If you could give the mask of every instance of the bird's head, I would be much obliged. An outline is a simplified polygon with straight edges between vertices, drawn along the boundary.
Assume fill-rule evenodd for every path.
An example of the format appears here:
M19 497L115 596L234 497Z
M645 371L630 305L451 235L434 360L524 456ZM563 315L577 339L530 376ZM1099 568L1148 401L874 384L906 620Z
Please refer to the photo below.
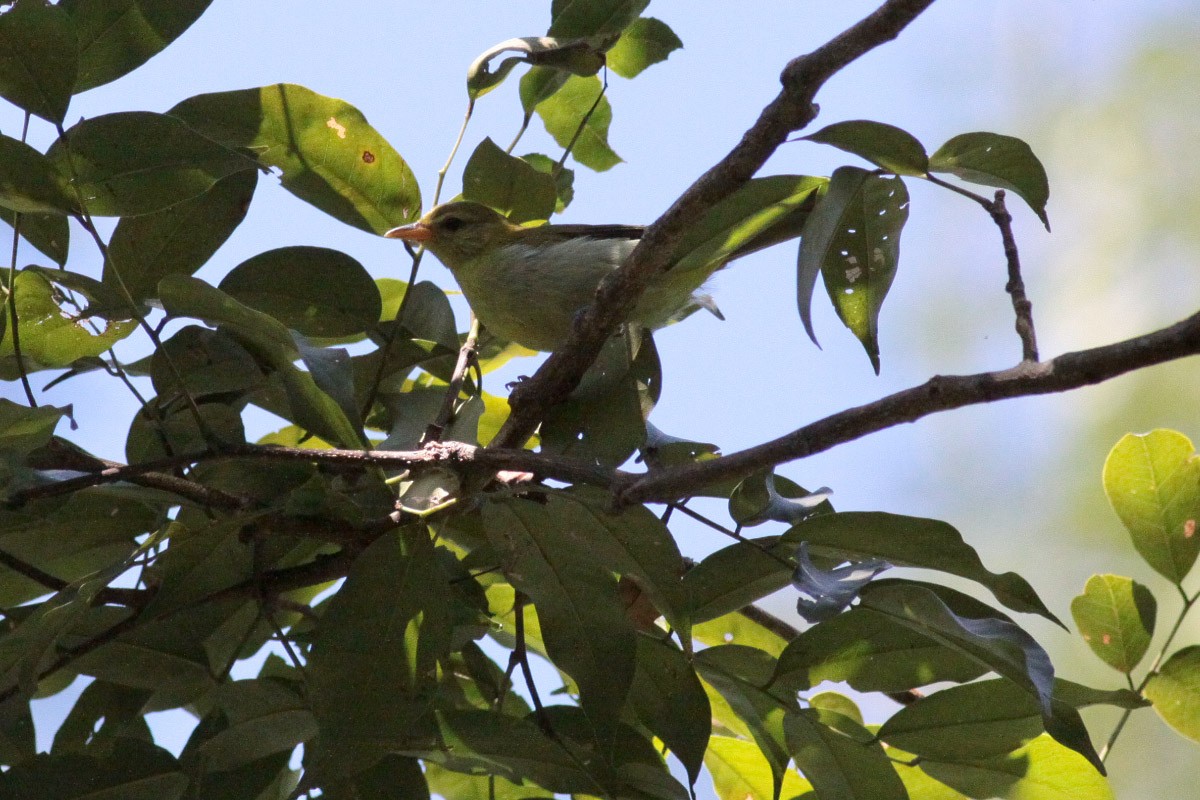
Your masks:
M386 231L385 237L423 244L445 264L453 270L473 260L517 239L524 230L487 206L469 201L457 201L436 206L415 223Z

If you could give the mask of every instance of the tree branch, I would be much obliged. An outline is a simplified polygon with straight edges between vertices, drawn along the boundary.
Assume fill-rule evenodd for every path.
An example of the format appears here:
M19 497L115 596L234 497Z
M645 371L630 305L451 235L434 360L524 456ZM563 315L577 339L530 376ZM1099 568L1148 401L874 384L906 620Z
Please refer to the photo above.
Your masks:
M758 470L818 453L895 425L915 421L933 413L1010 398L1062 392L1100 383L1128 372L1200 353L1200 311L1184 320L1159 331L1101 347L1065 354L1045 363L1024 362L1008 370L960 376L935 376L924 384L888 396L868 404L844 410L771 441L710 461L665 469L631 480L621 475L618 480L629 481L617 497L621 503L669 502L694 493L699 487L722 480L745 476Z
M1012 229L1012 216L1007 210L1005 202L1005 193L1003 189L995 191L994 201L988 206L988 211L1001 233L1008 270L1008 280L1005 287L1011 298L1016 318L1015 327L1022 344L1022 357L1024 361L1036 362L1039 358L1032 312L1032 304L1026 294L1021 272L1018 248Z
M818 114L812 99L828 78L869 51L894 38L934 0L887 0L874 12L815 51L790 61L781 74L782 90L728 154L702 176L649 228L624 265L601 282L592 305L583 312L566 344L548 358L531 379L518 385L509 398L512 413L491 445L498 448L520 447L526 442L547 410L570 394L611 333L625 319L652 276L666 269L671 252L692 222L747 182L791 133L808 125Z

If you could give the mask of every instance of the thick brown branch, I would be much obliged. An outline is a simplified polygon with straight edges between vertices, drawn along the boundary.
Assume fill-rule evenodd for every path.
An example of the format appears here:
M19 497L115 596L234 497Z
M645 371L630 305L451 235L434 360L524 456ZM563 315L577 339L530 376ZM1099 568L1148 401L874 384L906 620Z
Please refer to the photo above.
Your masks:
M649 228L623 267L605 279L598 289L594 304L582 314L568 342L548 359L531 379L520 384L510 397L512 413L493 443L494 448L522 447L548 409L568 396L599 352L607 338L626 317L651 277L667 268L669 256L690 224L747 182L792 132L807 126L818 114L813 99L820 88L832 75L876 47L894 38L934 0L887 0L876 11L818 49L791 61L781 73L783 88L738 143L722 160L704 174Z
M1200 353L1200 311L1179 323L1152 333L1113 344L1062 355L1046 363L1025 362L1009 370L961 376L936 376L924 384L858 407L847 409L815 422L769 442L707 462L665 469L631 481L618 497L621 503L670 502L695 492L697 488L718 481L748 475L760 469L813 455L869 434L939 412L1010 398L1062 392L1106 381L1124 373Z

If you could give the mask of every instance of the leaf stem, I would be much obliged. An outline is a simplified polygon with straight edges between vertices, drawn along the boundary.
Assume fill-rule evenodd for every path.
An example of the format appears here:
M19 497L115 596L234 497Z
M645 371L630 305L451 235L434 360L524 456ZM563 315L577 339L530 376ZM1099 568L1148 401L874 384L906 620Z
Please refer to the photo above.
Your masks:
M6 290L6 298L12 332L13 352L22 386L30 407L37 408L38 404L31 387L20 346L19 323L15 293L16 289L15 285L22 213L14 211L12 250ZM30 112L25 111L21 139L22 143L26 141L31 116Z

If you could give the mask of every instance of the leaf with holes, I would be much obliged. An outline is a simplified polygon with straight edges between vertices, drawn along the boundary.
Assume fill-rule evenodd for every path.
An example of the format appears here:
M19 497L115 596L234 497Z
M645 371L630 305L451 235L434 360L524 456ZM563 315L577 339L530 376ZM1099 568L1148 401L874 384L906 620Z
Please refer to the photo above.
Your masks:
M822 273L828 293L841 319L863 344L875 370L879 373L878 318L883 302L894 278L898 260L900 235L908 214L908 194L901 178L885 178L855 167L841 167L833 173L825 195L808 218L803 231L798 260L798 301L801 318L807 332L816 344L811 317L811 299L817 273Z
M1024 199L1049 231L1048 217L1045 210L1049 195L1048 179L1044 167L1027 143L1017 138L988 132L974 132L958 135L949 140L930 157L929 172L950 173L969 182L1011 190Z

